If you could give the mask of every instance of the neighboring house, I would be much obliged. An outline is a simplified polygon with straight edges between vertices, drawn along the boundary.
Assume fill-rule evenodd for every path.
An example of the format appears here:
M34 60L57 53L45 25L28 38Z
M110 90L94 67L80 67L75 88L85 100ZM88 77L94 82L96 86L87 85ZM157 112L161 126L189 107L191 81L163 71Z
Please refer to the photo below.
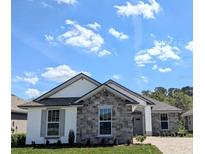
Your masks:
M27 102L24 101L24 100L12 94L11 97L11 132L14 133L26 133L27 115L27 111L19 108L19 107L16 106L21 105Z
M48 139L52 144L59 140L63 143L68 143L68 134L69 130L73 130L75 134L75 142L84 144L89 140L91 144L96 144L101 143L102 139L107 143L113 143L115 139L120 143L125 143L133 138L134 135L143 134L150 135L155 134L159 131L178 131L178 115L181 111L180 109L143 96L130 90L114 81L109 80L103 84L81 73L32 101L20 106L21 108L28 109L28 124L27 129L26 144L31 144L33 140L37 144L45 144Z
M189 131L190 132L194 131L193 130L193 110L190 110L182 114L182 116L184 119L185 125L185 129Z

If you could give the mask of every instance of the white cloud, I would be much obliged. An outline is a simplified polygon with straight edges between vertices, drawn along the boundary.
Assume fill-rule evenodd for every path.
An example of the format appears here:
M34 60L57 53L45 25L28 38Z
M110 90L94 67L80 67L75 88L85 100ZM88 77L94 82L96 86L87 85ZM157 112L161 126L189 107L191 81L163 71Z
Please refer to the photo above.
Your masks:
M167 72L171 72L173 70L169 68L159 68L159 72L166 73Z
M58 36L57 36L56 40L61 43L77 47L85 48L87 52L95 54L99 56L110 55L111 53L104 49L103 48L104 40L101 35L97 33L92 30L87 28L80 25L76 22L68 19L67 21L66 19L66 24L69 25L69 30Z
M159 67L156 65L157 64L153 65L152 70L155 70Z
M28 88L25 92L29 98L33 98L38 97L41 93L38 89Z
M143 76L140 77L143 82L148 83L148 81L149 81L147 77Z
M50 45L56 46L57 45L57 41L56 43L54 36L48 35L46 34L44 35L46 40L48 41Z
M19 76L16 76L16 79L13 81L19 82L17 81L21 81L29 83L33 85L37 85L36 84L39 80L39 79L34 73L30 72L25 72L24 76L23 77Z
M155 64L154 66L153 64L152 70L157 70L162 73L169 72L173 71L172 70L171 68L165 68L159 67Z
M150 36L153 38L157 37L152 33L150 33Z
M98 51L98 56L101 57L111 55L111 52L104 49L105 50L103 50L99 52Z
M44 35L47 41L54 41L54 37L50 35Z
M154 47L153 47L149 49L147 49L147 53L151 55L152 56L157 56L160 60L165 61L168 59L172 59L179 60L180 58L178 54L179 49L175 46L171 46L168 42L162 41L154 41Z
M115 74L115 75L112 76L113 79L118 80L121 78L120 75Z
M77 3L77 0L57 0L55 1L59 4L62 4L73 5Z
M128 36L125 34L114 29L115 28L110 28L108 32L113 36L116 38L120 40L123 40L128 39Z
M143 1L139 1L139 3L134 5L130 4L132 3L126 2L126 5L116 5L113 7L117 8L117 12L119 15L130 16L137 16L141 15L145 18L148 19L155 18L155 14L156 14L160 11L160 7L159 3L156 2L156 0L148 0L149 3L144 3Z
M72 25L77 24L75 21L68 19L64 22L68 25Z
M193 41L189 41L185 47L186 49L192 52L193 52Z
M97 31L101 26L101 25L96 22L92 23L94 24L87 24L88 27L92 29Z
M42 3L41 1L42 6L46 8L47 7L51 8L52 6L47 3L43 1Z
M169 42L163 41L154 41L154 46L151 48L144 50L139 51L136 55L135 58L135 62L136 62L138 66L144 66L144 65L149 63L153 63L154 62L150 60L156 58L162 61L165 61L169 59L176 60L177 60L181 59L179 55L178 56L179 50L179 48L175 46L172 46Z
M134 59L136 63L139 67L143 67L146 65L144 64L153 63L152 58L149 54L145 53L146 54L139 54L137 53L134 58Z
M49 67L45 68L46 71L45 72L41 74L41 76L51 81L62 82L66 81L67 80L81 72L89 76L90 76L90 73L83 71L76 71L70 68L69 66L65 65L58 65L60 66L53 67Z

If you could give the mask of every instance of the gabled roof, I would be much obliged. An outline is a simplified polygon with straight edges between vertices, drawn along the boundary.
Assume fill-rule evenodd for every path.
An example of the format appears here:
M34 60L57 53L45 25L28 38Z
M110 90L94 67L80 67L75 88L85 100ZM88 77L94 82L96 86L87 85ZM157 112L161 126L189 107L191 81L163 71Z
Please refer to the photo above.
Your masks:
M126 104L140 104L133 99L127 96L113 88L105 84L102 84L84 95L80 97L74 97L56 98L45 98L38 101L35 101L35 100L19 106L19 107L24 108L33 107L37 107L54 106L63 106L78 105L82 105L84 99L89 98L89 97L103 89L105 89L113 93L126 100Z
M137 93L127 88L112 80L109 80L103 84L82 73L81 73L68 80L44 94L32 101L22 105L18 106L22 108L32 107L36 107L53 106L62 106L77 105L81 105L83 102L83 100L103 89L105 89L121 97L126 100L126 104L138 104L140 103L125 94L110 86L109 87L109 83L113 84L127 92L136 97L143 100L148 104L153 106L152 110L156 112L163 111L168 111L181 112L182 110L173 106L167 104L148 97ZM86 79L96 85L96 88L92 90L80 97L73 97L53 98L47 98L60 90L82 78Z
M86 75L82 73L79 74L68 80L58 86L54 88L42 95L35 99L34 100L34 101L38 101L42 99L46 98L59 91L63 89L69 85L73 83L82 78L83 78L91 82L97 86L101 85L101 83Z
M26 103L26 101L18 97L13 94L11 94L11 112L14 113L19 113L26 114L27 112L27 111L22 109L18 107L18 105L22 105Z
M168 111L181 112L182 110L174 106L172 106L166 103L158 101L158 100L145 96L143 96L153 102L155 105L153 105L152 111L158 112L157 111L159 112L160 111Z
M105 84L107 84L111 83L121 88L131 94L145 101L146 102L150 105L154 105L154 103L142 95L133 91L118 83L110 79L111 80L106 81Z
M104 83L105 84L103 84L92 90L78 99L78 100L75 101L75 103L77 103L89 97L94 94L103 89L105 89L113 93L118 95L118 96L123 98L126 99L127 104L138 104L140 103L136 102L137 101L124 94L115 89Z

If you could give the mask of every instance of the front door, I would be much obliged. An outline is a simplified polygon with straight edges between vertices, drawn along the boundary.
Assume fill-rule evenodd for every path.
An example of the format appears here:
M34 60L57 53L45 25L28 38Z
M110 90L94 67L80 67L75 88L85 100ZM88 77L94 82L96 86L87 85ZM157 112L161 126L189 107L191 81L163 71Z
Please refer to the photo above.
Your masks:
M134 136L138 135L142 135L143 133L143 128L142 124L143 126L142 119L142 112L138 112L140 111L136 112L135 113L133 117L133 134Z

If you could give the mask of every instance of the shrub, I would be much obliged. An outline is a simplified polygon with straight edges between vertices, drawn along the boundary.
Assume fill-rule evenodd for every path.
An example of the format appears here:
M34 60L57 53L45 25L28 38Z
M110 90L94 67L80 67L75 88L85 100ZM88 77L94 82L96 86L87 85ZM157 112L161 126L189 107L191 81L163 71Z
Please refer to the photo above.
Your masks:
M166 134L167 136L171 136L171 132L169 131L167 131Z
M181 138L182 137L186 136L186 130L179 130L178 134Z
M60 139L59 141L58 139L57 144L57 145L61 145L62 144Z
M31 143L34 147L36 145L35 141L32 141Z
M131 140L130 139L126 139L128 140L126 141L128 146L131 144Z
M171 132L171 136L175 137L174 136L177 134L175 132Z
M49 140L46 140L46 145L49 145L50 144Z
M18 135L14 134L12 135L11 136L11 146L13 147L17 146L17 136Z
M146 136L140 135L139 134L136 138L136 140L142 144L146 138Z
M26 135L24 134L19 134L18 137L18 145L22 145L21 146L25 145L26 139Z
M118 139L115 138L114 141L113 145L114 143L114 145L118 145Z
M26 135L24 134L12 134L11 137L11 145L12 147L17 146L24 146L25 144L26 139Z
M155 135L158 136L162 135L161 134L160 130L159 132L158 130Z
M69 144L72 145L74 144L75 136L74 131L73 130L69 130L69 136L68 134L69 139L67 140L69 140Z
M161 132L162 136L166 136L166 132L162 132L162 134Z
M186 136L186 133L188 132L186 132L183 119L182 118L179 122L179 124L178 135L181 137Z
M100 144L103 145L105 144L105 139L103 138L102 137L101 142Z
M89 146L90 146L91 142L90 143L90 138L88 138L86 142L86 145Z

